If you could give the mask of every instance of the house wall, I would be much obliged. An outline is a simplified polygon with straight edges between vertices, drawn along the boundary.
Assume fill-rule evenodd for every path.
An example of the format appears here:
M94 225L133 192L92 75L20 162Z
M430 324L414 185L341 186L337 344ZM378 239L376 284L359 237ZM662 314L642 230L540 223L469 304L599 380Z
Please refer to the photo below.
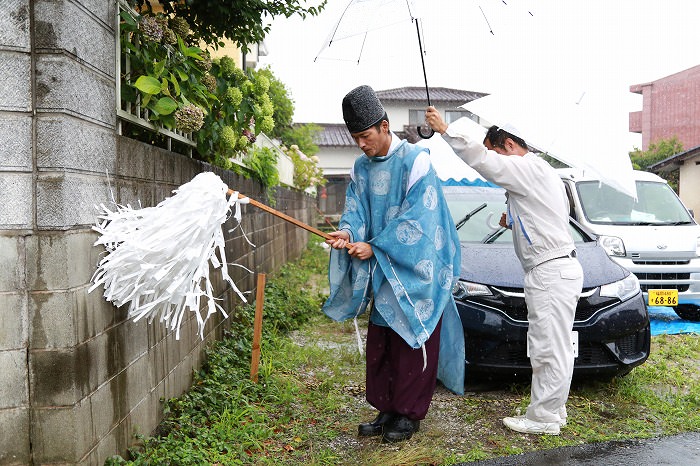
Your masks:
M102 464L110 455L123 454L135 440L134 433L150 434L161 420L161 399L180 395L189 387L193 370L200 367L207 342L220 338L228 322L217 316L206 326L204 340L199 340L195 318L184 321L180 340L157 323L127 321L125 312L104 300L99 289L88 295L92 275L104 250L93 245L98 236L92 229L98 204L111 202L154 205L171 194L172 190L203 171L215 171L229 186L264 202L262 186L203 163L117 135L115 91L115 3L93 0L16 0L0 6L0 164L0 366L0 465L33 464ZM228 259L257 272L271 272L300 254L308 239L307 232L253 207L244 206L243 228L257 247L251 248L238 231L230 234L231 220L224 227ZM314 215L314 200L301 193L280 189L275 208L308 223ZM230 272L240 290L255 292L255 277L235 266ZM227 311L234 311L239 299L216 278L215 291Z
M700 221L700 183L696 182L700 179L700 155L684 160L679 170L679 196L687 208L692 210L696 221Z

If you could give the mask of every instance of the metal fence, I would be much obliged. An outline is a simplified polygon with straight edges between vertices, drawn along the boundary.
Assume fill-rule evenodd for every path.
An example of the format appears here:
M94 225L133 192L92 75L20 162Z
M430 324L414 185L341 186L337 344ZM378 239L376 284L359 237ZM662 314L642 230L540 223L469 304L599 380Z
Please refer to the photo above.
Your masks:
M116 46L116 84L117 119L117 130L118 134L122 135L122 122L127 121L150 131L158 133L164 136L166 140L168 150L172 150L172 140L180 142L188 147L187 155L192 156L192 148L196 147L196 143L193 139L193 133L185 133L177 130L173 131L167 129L153 123L149 119L149 109L141 107L139 103L134 104L131 102L123 101L121 97L121 87L122 75L130 73L130 67L129 54L125 52L122 56L120 33L120 24L121 12L125 11L132 15L135 19L139 14L131 8L124 0L118 0L117 5L115 30L117 31ZM135 48L139 46L139 43L134 43Z

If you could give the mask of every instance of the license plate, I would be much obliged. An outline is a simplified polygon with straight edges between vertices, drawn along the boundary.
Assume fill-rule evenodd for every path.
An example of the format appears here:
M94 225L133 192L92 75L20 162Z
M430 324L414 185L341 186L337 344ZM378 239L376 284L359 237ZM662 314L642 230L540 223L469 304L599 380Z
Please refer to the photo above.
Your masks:
M670 290L658 289L652 289L648 291L648 304L651 306L674 306L678 305L678 291L674 289Z

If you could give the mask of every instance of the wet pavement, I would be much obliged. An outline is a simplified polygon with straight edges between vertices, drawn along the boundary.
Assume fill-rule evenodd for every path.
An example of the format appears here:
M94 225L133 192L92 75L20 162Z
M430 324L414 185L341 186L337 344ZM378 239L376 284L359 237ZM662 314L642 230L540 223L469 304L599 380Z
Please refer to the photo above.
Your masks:
M469 463L460 463L460 465L479 466L539 466L543 465L560 466L618 466L677 465L700 465L700 432L691 432L672 436L659 438L590 444L534 452Z

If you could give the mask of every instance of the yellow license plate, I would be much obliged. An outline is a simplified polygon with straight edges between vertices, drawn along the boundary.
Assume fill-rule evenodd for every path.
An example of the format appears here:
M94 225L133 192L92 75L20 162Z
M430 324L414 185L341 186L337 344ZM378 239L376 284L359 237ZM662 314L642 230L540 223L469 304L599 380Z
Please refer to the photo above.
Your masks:
M672 290L657 289L648 290L648 304L651 306L674 306L678 305L678 291L674 289Z

